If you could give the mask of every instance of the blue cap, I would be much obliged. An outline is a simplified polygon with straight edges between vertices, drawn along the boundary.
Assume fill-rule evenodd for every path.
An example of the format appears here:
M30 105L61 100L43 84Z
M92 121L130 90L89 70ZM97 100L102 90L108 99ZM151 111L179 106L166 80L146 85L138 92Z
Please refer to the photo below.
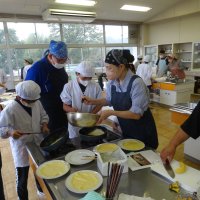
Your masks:
M51 40L49 46L49 53L54 55L56 58L63 59L68 58L68 55L67 46L64 42L60 41L57 41Z

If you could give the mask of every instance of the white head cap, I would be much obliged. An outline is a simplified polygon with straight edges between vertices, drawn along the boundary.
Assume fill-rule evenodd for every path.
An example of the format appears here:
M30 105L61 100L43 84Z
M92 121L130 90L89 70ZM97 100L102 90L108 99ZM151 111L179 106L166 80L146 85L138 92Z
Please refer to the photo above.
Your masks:
M144 56L144 57L143 61L148 63L149 61L150 63L150 57L151 56L148 55Z
M75 73L76 72L80 73L83 77L93 77L95 73L94 69L91 65L91 63L87 61L85 61L81 62L75 69Z
M142 59L144 57L142 55L138 55L137 57L138 59Z
M40 98L41 89L40 88L38 84L33 81L29 80L25 81L24 81L17 84L15 88L16 90L16 94L22 98L22 99L29 100L36 100Z

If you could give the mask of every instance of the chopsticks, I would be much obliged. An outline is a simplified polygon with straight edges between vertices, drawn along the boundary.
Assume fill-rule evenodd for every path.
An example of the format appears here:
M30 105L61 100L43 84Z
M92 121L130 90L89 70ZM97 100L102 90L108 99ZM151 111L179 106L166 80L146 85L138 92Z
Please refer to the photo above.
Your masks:
M111 165L109 161L108 166L108 174L107 181L106 194L106 198L112 198L110 199L114 198L114 197L116 193L119 182L120 181L124 166L121 165L117 163L111 163ZM111 171L110 169L111 167Z
M93 156L85 155L86 156L82 156L81 159L84 160L93 160L97 158L97 155Z

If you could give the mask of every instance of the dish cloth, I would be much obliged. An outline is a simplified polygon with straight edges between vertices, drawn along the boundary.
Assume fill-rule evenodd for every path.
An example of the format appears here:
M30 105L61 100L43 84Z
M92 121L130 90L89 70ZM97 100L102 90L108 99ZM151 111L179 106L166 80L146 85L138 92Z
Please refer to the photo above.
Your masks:
M105 200L105 198L103 198L99 193L92 191L90 192L89 192L82 198L79 200Z
M154 200L150 197L140 197L132 195L128 195L123 193L121 193L118 198L118 200Z

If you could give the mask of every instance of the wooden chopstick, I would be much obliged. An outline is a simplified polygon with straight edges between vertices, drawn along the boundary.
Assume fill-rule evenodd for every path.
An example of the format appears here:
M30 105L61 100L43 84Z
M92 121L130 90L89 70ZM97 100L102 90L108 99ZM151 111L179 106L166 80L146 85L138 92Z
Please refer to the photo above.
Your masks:
M97 155L93 156L86 155L84 156L83 157L82 155L81 160L93 160L97 158Z
M107 187L108 188L109 182L110 168L110 162L108 162L108 166L107 175ZM105 197L109 196L108 195L108 189L107 189L106 190L106 196Z
M111 165L111 168L110 166L110 161L108 164L108 172L106 192L106 198L113 198L115 196L119 182L120 181L124 166L121 165L117 163L114 164L113 162ZM111 173L110 171L110 167L111 169Z

